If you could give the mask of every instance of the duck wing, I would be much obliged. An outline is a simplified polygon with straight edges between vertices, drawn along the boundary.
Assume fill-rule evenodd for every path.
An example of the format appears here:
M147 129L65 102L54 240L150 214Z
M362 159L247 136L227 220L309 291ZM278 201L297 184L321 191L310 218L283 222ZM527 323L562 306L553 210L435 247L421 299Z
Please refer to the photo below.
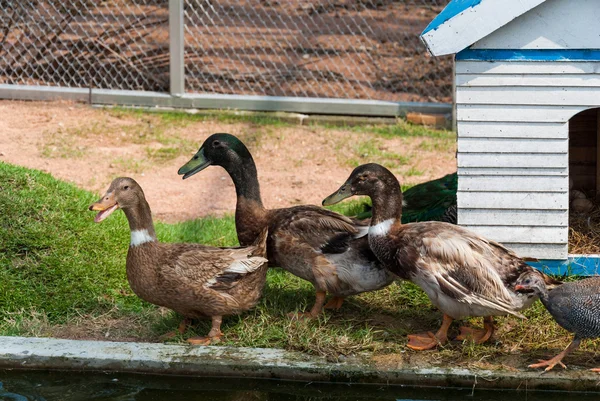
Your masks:
M307 205L284 209L277 209L272 211L274 214L271 218L275 225L269 228L277 233L278 237L282 235L295 240L309 245L313 248L318 249L328 244L330 240L335 240L340 234L345 235L359 235L359 232L368 230L368 223L362 223L342 215L316 206Z
M507 288L513 280L525 271L532 268L527 265L511 251L497 243L484 239L469 231L447 223L431 222L417 224L423 227L421 238L419 269L435 280L441 291L445 294L459 301L494 309L520 317L525 317L514 310L511 291Z
M220 248L207 246L199 244L164 244L169 247L168 257L171 262L172 270L168 272L181 280L186 280L191 285L202 285L217 290L226 290L232 288L245 276L254 272L267 263L265 246L267 234L267 230L263 230L254 245L245 247Z

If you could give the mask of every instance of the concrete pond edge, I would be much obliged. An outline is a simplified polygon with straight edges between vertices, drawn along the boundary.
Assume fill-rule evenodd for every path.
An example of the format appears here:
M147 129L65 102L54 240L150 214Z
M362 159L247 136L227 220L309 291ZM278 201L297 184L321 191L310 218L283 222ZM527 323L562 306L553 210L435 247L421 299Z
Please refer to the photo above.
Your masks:
M446 367L383 369L354 358L344 362L332 363L321 357L277 349L232 347L228 346L195 346L145 343L75 340L0 336L0 369L63 370L116 372L205 377L226 377L259 378L345 383L400 385L411 386L461 387L488 389L553 390L574 391L600 391L600 375L586 370L558 370L546 373L531 371L487 370Z

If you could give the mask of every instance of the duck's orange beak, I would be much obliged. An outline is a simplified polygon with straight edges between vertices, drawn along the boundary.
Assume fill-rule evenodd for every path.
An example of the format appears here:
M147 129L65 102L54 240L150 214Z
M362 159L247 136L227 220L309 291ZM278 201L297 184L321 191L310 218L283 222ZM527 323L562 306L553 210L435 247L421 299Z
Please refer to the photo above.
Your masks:
M516 291L520 291L525 290L525 287L521 285L515 285L514 290Z
M113 192L107 192L101 199L89 206L89 210L94 211L99 211L94 220L97 224L102 221L119 208L119 206L115 199Z

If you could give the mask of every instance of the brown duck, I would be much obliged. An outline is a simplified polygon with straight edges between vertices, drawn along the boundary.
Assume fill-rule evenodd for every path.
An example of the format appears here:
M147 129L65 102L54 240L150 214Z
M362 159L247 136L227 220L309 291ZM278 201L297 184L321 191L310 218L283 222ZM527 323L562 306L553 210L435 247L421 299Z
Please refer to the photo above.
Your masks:
M447 332L453 319L475 316L484 316L484 330L462 327L458 339L472 338L479 343L487 341L494 332L493 316L511 314L522 318L520 311L530 306L538 297L532 293L517 293L514 288L517 279L527 273L537 275L550 285L559 283L531 267L510 250L498 243L485 239L466 229L444 222L401 223L402 205L402 195L399 182L389 170L377 164L366 164L356 168L340 189L324 200L323 204L333 204L353 195L366 195L371 198L373 206L372 218L368 232L368 239L372 250L385 266L401 278L412 281L423 289L433 303L444 313L443 324L436 334L430 333L409 335L409 347L416 350L429 349L447 341Z
M255 162L246 146L235 136L228 134L215 134L207 138L193 158L178 170L184 180L211 165L221 166L229 173L235 186L237 197L235 218L237 234L241 245L251 244L267 226L270 233L267 242L268 257L270 265L278 266L312 283L316 289L316 301L310 312L293 316L316 317L323 307L337 309L341 307L344 297L385 287L394 280L395 276L385 269L370 250L366 236L367 225L317 206L308 205L277 209L266 209L262 203ZM326 293L332 294L333 298L325 305Z
M220 327L223 316L241 313L255 306L259 300L266 280L267 267L266 250L266 230L261 231L252 246L232 248L220 248L191 243L161 243L157 241L150 209L141 187L136 181L130 178L117 178L111 184L105 195L98 201L92 204L88 209L99 211L94 221L101 222L117 209L122 209L127 217L131 232L131 241L126 260L127 278L134 293L146 301L156 305L167 307L186 317L179 327L179 332L183 334L191 318L212 317L212 328L206 337L196 337L188 339L189 343L206 345L222 336ZM176 333L168 333L166 337L172 336Z

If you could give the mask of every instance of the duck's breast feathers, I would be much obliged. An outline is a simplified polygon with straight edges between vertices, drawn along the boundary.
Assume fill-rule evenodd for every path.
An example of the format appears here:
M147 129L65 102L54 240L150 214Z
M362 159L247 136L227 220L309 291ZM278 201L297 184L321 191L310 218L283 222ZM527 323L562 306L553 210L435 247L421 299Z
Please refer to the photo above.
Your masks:
M507 283L530 267L509 250L496 243L486 240L469 231L446 223L430 222L405 225L399 234L406 238L413 238L414 246L418 251L415 273L428 276L436 281L443 293L459 301L474 304L521 316L514 311L512 293L507 287Z

